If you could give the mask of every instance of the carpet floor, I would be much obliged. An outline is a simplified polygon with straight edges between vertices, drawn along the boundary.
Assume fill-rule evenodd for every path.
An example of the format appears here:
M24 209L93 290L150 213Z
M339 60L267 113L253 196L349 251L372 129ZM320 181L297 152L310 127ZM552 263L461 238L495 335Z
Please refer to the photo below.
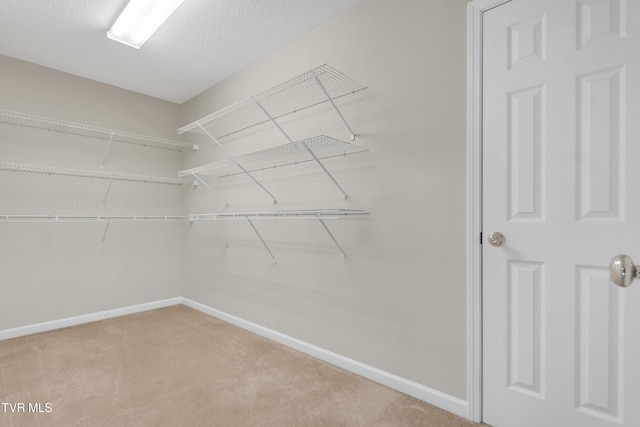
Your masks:
M419 426L468 427L477 425L425 403L204 314L182 305L170 307L12 339L0 341L0 426L173 426L222 426L226 427L257 426L375 426L382 427Z

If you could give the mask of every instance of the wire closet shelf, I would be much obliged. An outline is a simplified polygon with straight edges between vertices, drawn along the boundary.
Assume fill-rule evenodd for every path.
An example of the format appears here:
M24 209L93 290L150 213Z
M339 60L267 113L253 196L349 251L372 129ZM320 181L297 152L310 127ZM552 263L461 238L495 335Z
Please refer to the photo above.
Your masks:
M144 221L159 222L190 222L224 220L271 220L275 219L286 220L306 219L311 220L336 220L352 216L359 216L368 215L369 211L349 209L312 209L308 210L290 210L258 212L229 212L194 214L181 216L171 215L158 215L154 216L142 215L115 216L101 215L92 216L88 215L0 215L0 222L8 223L15 222L132 222Z
M331 219L336 220L352 216L358 216L369 215L369 212L365 210L349 209L319 209L315 210L288 210L265 212L228 212L220 213L192 214L188 217L190 221L234 220L290 220L303 219L310 220Z
M322 135L302 140L236 156L229 157L229 159L178 172L180 177L191 176L195 174L208 175L214 175L221 177L243 174L244 172L236 171L238 165L245 166L247 171L253 172L314 161L315 159L309 156L309 150L313 151L317 158L324 159L369 151L362 147L327 136Z
M230 220L237 220L246 221L250 226L271 258L273 264L276 264L276 258L257 228L253 223L254 220L312 220L317 221L328 235L338 250L341 258L345 257L344 251L324 221L329 220L337 220L353 216L369 215L369 211L350 209L315 209L310 210L287 210L267 212L233 212L194 214L183 216L100 216L56 215L0 215L0 223L38 223L42 222L57 223L89 223L93 222L106 223L99 247L105 247L105 243L110 224L121 222L187 222L191 223L203 221Z
M123 173L100 171L73 169L49 166L0 162L0 171L7 171L33 173L54 175L93 178L110 180L175 185L195 185L194 181L185 178L165 177L137 175Z
M324 64L255 95L235 103L187 125L178 130L179 134L190 132L203 133L202 127L218 138L220 138L263 124L326 102L332 102L336 99L362 91L367 87L326 64ZM264 110L268 111L272 118L265 117Z
M0 123L15 125L39 129L61 133L70 134L94 138L103 140L114 141L170 150L175 151L181 151L187 149L193 150L197 149L197 145L173 140L110 129L45 117L0 109Z
M79 222L184 222L188 220L188 217L182 216L139 216L135 215L131 216L93 216L71 215L0 215L0 223L19 223L24 222L28 223L51 222L64 222L68 223Z
M320 209L318 210L292 210L269 212L222 213L212 214L193 214L189 216L192 221L238 220L246 221L250 226L271 258L273 265L277 263L276 258L258 229L252 221L256 220L313 220L320 224L338 250L341 258L345 258L345 253L341 246L325 222L325 220L338 220L345 217L354 216L368 215L369 211L350 209Z
M294 141L278 122L280 118L311 107L329 102L349 132L351 141L355 140L355 133L334 101L335 99L364 90L365 86L328 65L324 64L262 92L226 107L179 129L178 134L190 131L208 136L226 155L226 161L202 166L180 172L180 176L192 175L201 181L198 173L207 173L234 165L252 180L277 204L277 199L252 173L256 171L314 160L340 191L347 200L348 195L328 169L324 165L321 159L365 151L367 150L323 135L298 141ZM271 123L289 143L239 156L229 153L219 139L264 123ZM240 174L238 173L219 174L218 177Z

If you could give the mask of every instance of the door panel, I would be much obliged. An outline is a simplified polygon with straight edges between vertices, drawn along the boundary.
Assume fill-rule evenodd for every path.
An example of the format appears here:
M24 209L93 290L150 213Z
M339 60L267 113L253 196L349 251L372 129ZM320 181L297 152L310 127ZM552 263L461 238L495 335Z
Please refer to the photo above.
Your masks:
M483 400L484 422L497 426L640 426L640 313L640 282L624 290L610 283L608 264L612 257L623 252L640 260L640 0L514 0L486 12L483 19L483 282ZM488 245L487 236L497 230L507 237L502 247Z
M605 218L619 220L624 209L620 192L624 179L620 155L624 150L624 125L625 107L624 103L625 83L625 69L619 66L611 69L601 70L577 77L577 119L578 163L579 167L577 181L578 187L577 196L579 219Z
M576 289L577 358L576 363L576 408L586 413L605 416L615 422L621 422L622 370L623 365L622 354L624 338L622 326L624 321L624 290L610 285L608 268L578 266L576 273L577 280Z
M542 154L544 150L545 138L544 120L546 116L545 99L545 88L541 85L516 91L508 94L508 142L507 151L508 186L507 201L509 214L508 220L528 219L543 219L544 211L543 204L543 173L544 167Z
M543 397L544 383L544 350L543 346L545 342L544 314L544 263L539 263L516 261L508 261L507 274L507 299L508 303L507 314L507 371L508 375L507 382L510 389L537 397Z

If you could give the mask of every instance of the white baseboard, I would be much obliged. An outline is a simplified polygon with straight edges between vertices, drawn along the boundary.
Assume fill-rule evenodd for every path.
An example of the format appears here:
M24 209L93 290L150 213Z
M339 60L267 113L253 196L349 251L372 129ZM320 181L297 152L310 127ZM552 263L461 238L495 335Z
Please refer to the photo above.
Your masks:
M390 373L305 342L256 324L196 302L186 298L182 298L182 303L194 309L222 320L294 349L331 364L391 388L448 411L464 418L468 418L468 405L466 401L430 388Z
M168 299L109 310L57 320L4 330L0 330L0 341L7 339L43 332L106 319L166 307L183 303L183 298L178 297Z

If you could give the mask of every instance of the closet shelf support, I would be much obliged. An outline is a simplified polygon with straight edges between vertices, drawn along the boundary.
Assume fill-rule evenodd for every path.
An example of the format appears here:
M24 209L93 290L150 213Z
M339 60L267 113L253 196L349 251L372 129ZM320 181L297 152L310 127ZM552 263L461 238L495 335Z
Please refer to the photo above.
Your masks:
M101 168L104 168L105 163L107 155L114 137L115 133L113 130L110 135L109 139L106 145L100 165Z
M314 70L309 71L313 76L314 79L317 83L326 97L333 107L345 125L350 133L350 140L353 141L355 140L355 134L343 115L326 89L318 77L318 73Z
M274 195L265 188L257 179L238 162L231 155L217 139L200 124L198 125L204 133L218 145L226 155L228 160L230 160L237 166L250 178L265 192L272 198L274 204L277 204L277 200Z
M202 184L209 190L222 200L225 202L225 206L229 208L229 202L215 190L209 185L200 177L195 173L193 172L190 174L198 181L195 181L196 185L198 182Z
M111 179L108 186L107 190L103 199L102 206L104 209L106 206L106 201L110 192L113 183L113 179Z
M345 258L345 255L344 251L334 236L331 232L326 224L322 218L319 218L319 221L339 251L340 257L341 258Z
M102 239L100 245L101 249L105 247L105 242L108 231L109 230L110 220L108 220L106 224Z
M305 141L301 141L302 145L320 167L323 170L336 186L343 194L345 200L347 200L348 196L347 194L337 181L324 165L321 161L312 150L308 146ZM258 100L253 100L256 104L263 112L268 118L287 139L292 145L294 142L289 136L282 128L275 119L264 107Z
M247 217L246 219L256 234L266 250L269 254L271 256L273 265L277 264L276 263L276 259L275 257L266 243L255 226L251 220Z

